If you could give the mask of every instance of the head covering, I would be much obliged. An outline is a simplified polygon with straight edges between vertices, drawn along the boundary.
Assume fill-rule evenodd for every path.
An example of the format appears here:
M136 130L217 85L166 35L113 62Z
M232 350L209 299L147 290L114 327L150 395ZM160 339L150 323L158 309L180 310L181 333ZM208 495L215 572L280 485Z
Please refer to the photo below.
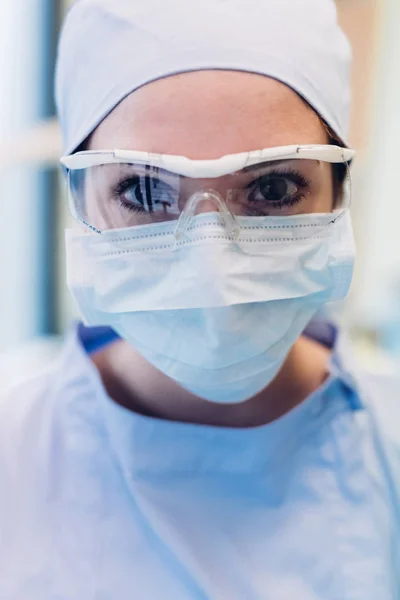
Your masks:
M338 24L334 0L77 0L67 16L60 41L56 83L56 99L63 133L65 154L72 153L122 99L144 84L172 74L205 69L223 69L252 72L276 78L298 92L320 115L343 141L347 141L349 116L351 51L347 40Z

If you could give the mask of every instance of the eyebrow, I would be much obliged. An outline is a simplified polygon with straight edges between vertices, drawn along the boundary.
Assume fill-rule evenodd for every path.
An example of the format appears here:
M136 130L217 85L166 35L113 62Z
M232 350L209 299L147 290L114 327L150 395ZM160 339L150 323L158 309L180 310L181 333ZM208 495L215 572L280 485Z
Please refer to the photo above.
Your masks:
M253 171L264 167L271 166L279 166L283 164L283 163L287 163L299 160L300 159L280 159L278 160L272 160L259 163L243 168L243 171L246 172Z

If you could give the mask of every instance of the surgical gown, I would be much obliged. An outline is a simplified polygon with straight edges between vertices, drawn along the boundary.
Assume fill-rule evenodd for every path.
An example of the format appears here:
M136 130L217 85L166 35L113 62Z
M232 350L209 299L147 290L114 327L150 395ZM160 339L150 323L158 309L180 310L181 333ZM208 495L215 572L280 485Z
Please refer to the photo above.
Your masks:
M119 406L108 397L98 373L88 354L94 336L84 336L82 327L72 329L61 356L50 369L5 394L0 403L0 600L398 600L400 596L400 523L399 500L400 462L400 380L373 377L360 371L339 339L334 344L330 375L324 385L292 411L269 425L241 430L169 422L141 416Z

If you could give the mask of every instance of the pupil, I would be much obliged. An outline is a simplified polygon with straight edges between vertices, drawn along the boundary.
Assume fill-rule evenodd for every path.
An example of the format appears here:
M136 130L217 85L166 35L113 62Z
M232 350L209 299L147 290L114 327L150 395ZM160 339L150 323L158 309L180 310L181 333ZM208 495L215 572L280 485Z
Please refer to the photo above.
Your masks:
M144 205L142 193L141 187L140 185L136 185L135 187L134 194L136 199L140 204Z
M285 180L276 178L277 179L269 179L265 181L261 187L261 192L263 196L267 199L271 201L277 201L281 200L286 196L287 192L287 185Z

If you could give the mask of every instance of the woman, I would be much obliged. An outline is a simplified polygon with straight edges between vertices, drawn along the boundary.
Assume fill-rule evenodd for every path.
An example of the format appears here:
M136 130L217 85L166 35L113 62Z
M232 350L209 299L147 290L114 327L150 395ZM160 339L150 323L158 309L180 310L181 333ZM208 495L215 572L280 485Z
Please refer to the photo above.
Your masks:
M246 599L393 599L400 596L399 529L399 437L394 426L398 381L382 381L361 372L351 359L334 326L315 318L327 302L344 298L351 281L354 253L349 212L349 166L354 154L347 146L350 54L331 0L195 0L191 1L80 0L70 10L60 43L57 95L65 142L64 166L76 228L67 232L68 284L87 325L74 328L58 363L47 373L8 394L1 403L0 598L5 599Z

